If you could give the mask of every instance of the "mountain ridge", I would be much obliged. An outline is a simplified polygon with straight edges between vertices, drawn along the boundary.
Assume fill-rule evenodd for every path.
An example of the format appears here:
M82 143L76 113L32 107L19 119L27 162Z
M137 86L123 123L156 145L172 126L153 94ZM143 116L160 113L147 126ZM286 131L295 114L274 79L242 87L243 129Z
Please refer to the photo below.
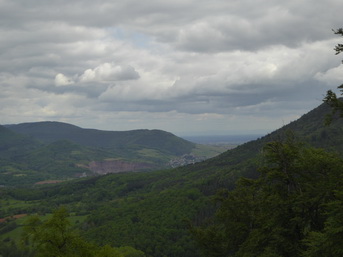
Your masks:
M111 131L86 128L82 128L71 124L53 121L46 121L42 122L34 122L6 125L4 126L16 132L35 138L46 143L51 143L58 140L68 140L81 145L93 147L110 148L118 148L125 144L126 145L140 145L152 148L160 148L169 153L174 153L181 155L189 152L195 145L194 143L178 137L169 132L155 129L154 130L142 129L123 131Z
M174 160L188 156L193 156L189 163L213 156L216 152L208 146L201 146L176 136L169 132L158 130L150 130L144 129L128 131L105 131L94 129L84 129L74 125L66 123L48 121L44 122L23 123L1 126L0 133L1 152L0 161L3 165L0 169L0 178L5 184L16 185L16 181L24 185L25 178L32 183L37 183L42 179L63 180L87 175L87 176L111 173L139 171L138 172L169 168ZM180 166L186 163L179 161ZM223 151L218 147L217 151Z

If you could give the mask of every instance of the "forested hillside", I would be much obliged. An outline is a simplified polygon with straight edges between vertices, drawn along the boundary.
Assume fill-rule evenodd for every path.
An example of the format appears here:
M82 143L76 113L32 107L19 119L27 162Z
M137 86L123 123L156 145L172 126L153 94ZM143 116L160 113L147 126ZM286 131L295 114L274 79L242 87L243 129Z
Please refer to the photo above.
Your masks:
M45 144L34 138L16 133L0 125L1 154L0 159L1 164L0 171L0 185L5 186L23 186L32 185L37 182L46 180L75 178L80 174L86 173L90 174L89 170L75 164L80 164L89 162L95 159L110 158L110 153L96 149L92 149L75 144L68 141L59 141L49 144Z
M209 257L222 256L233 256L237 257L250 256L302 256L306 257L323 256L342 256L343 251L342 242L343 225L342 220L343 192L342 175L343 159L334 154L326 152L321 149L310 147L305 147L290 136L282 141L269 142L264 148L264 162L259 168L260 175L258 179L239 178L234 190L223 190L216 195L219 208L211 220L204 225L192 228L193 233L204 255Z
M27 189L1 188L0 217L9 217L13 215L38 213L42 218L49 216L51 212L62 205L69 211L73 229L78 229L84 240L100 246L108 244L114 247L129 246L152 257L166 256L170 257L229 256L261 256L341 256L342 252L340 246L342 222L340 209L342 205L341 149L342 121L336 118L328 128L324 126L325 114L330 111L326 105L322 105L297 120L260 139L246 143L209 160L180 168L142 173L110 174L106 176L87 178L49 186L45 185ZM27 218L9 219L0 225L3 248L8 249L19 243L11 243L18 239ZM331 153L313 147L323 147Z
M178 137L168 132L160 130L143 130L121 131L107 131L92 129L84 129L70 124L58 122L38 122L34 123L25 123L14 125L7 125L6 127L18 133L29 136L47 143L50 143L61 140L66 140L85 146L116 150L122 150L134 148L144 148L155 149L173 155L180 155L188 153L195 147L195 144Z
M92 129L85 129L69 124L57 122L39 122L37 123L26 123L15 125L0 126L0 133L1 152L0 161L2 165L0 169L0 185L7 186L18 186L31 185L35 183L49 183L53 181L57 182L87 176L111 173L138 171L149 171L183 165L192 162L200 161L221 153L223 149L219 147L200 145L187 141L168 132L157 130L111 131L104 131Z

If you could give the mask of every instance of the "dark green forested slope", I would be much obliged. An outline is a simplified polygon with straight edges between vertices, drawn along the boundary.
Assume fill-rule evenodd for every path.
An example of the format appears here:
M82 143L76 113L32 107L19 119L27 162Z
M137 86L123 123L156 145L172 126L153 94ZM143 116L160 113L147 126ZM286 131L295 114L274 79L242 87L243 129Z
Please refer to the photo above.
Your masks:
M324 148L330 151L335 151L343 155L343 119L341 119L337 116L333 117L332 123L329 125L325 125L327 115L331 113L331 109L327 104L323 103L300 118L269 134L257 140L251 141L241 145L232 151L228 151L217 157L208 161L215 166L238 164L251 158L258 155L262 150L265 144L269 142L286 138L287 134L291 133L302 142L315 147Z
M1 154L0 156L3 158L12 158L14 161L16 157L26 153L27 152L40 146L40 143L36 140L30 138L19 134L12 131L3 126L0 125L0 150Z
M260 175L258 179L240 178L236 187L233 191L224 190L217 194L218 203L220 207L209 223L200 227L194 227L193 231L198 243L206 257L232 256L236 257L253 256L260 257L277 256L284 257L288 256L297 257L343 256L343 171L342 173L343 159L336 155L317 148L307 147L295 141L291 136L281 141L269 142L264 148L264 163L260 167Z
M29 180L37 175L37 173L30 169L28 165L23 160L29 153L38 150L42 145L38 141L16 133L0 125L0 185L8 185L24 183L27 179ZM30 173L30 179L22 172Z
M77 164L83 164L95 160L112 157L113 155L107 151L97 149L93 149L83 146L78 145L69 141L57 141L49 144L45 144L33 138L17 133L0 125L0 185L11 186L23 186L31 185L39 181L53 179L62 179L75 178L75 174L90 173L87 169L77 166Z
M324 116L328 110L324 104L298 120L260 139L247 143L210 160L180 168L146 173L115 174L85 179L47 187L37 187L28 191L24 189L19 190L1 189L3 203L14 201L25 202L25 204L10 206L1 209L1 217L22 213L48 213L62 204L74 215L85 219L77 225L86 239L100 245L109 244L115 247L130 246L146 253L147 256L173 256L197 257L202 255L200 249L204 249L206 256L225 256L232 254L243 253L236 256L250 256L253 251L260 248L260 256L297 256L288 250L296 244L296 254L306 251L307 256L317 256L318 250L312 247L313 255L305 246L311 244L318 248L322 242L327 244L328 233L332 233L330 221L325 213L334 212L340 217L338 210L341 203L335 190L341 189L339 184L332 183L340 178L340 158L319 150L308 150L297 145L292 155L290 173L296 167L295 172L310 170L309 179L301 174L301 180L290 180L293 184L288 185L287 179L279 171L277 158L272 162L266 154L265 144L274 140L281 142L288 138L289 130L293 130L294 137L309 144L340 151L342 130L342 120L335 120L329 128L324 126ZM240 250L237 246L233 249L222 243L228 241L232 228L237 228L237 233L241 231L240 227L252 224L252 221L259 223L252 234L245 232L236 236L238 244L245 243L246 247ZM227 194L221 195L223 200L218 202L214 201L217 191L224 189L234 190L237 179L244 176L258 180L248 180L233 193L235 201L227 200ZM236 214L244 220L242 225L229 217L228 209L219 208L219 220L212 218L218 208L224 203L231 203L240 211ZM320 209L318 219L305 219L299 214L316 215L310 210L313 202L315 209L327 204L333 207ZM294 235L287 230L287 222L299 228L293 230L299 235L298 240L309 240L303 243L289 239ZM309 201L309 206L302 204L309 199L317 200L316 189L321 189L321 194L328 195L323 201L315 202ZM273 227L277 229L272 233L275 244L267 244L269 231ZM277 253L274 247L283 243L287 244L284 252ZM261 214L254 219L250 211L261 210ZM255 188L260 193L256 195L256 201L248 201L253 195ZM266 167L262 181L258 170L262 167ZM288 188L296 188L296 194L287 195ZM193 229L199 241L195 241L190 226L202 229ZM213 230L205 224L219 226L220 230ZM213 247L208 248L204 242L209 242L208 237L214 239L210 242ZM327 177L329 181L320 186L321 181ZM266 227L262 226L264 218L269 222ZM306 225L312 222L318 222L318 226ZM268 211L275 213L268 219ZM221 224L223 220L233 222ZM335 218L332 222L336 223L340 220ZM247 197L236 198L239 194ZM283 211L289 211L291 215L287 215ZM283 234L290 233L289 238ZM280 221L281 226L275 226ZM333 237L338 237L334 232ZM261 242L256 239L261 237Z
M33 137L44 142L49 143L60 140L67 140L84 146L105 148L110 149L121 149L119 150L141 147L155 149L169 154L180 155L190 152L195 146L195 144L178 137L168 132L157 130L145 130L119 131L105 131L93 129L84 129L70 124L58 122L36 122L34 123L25 123L14 125L7 125L7 128L19 133Z

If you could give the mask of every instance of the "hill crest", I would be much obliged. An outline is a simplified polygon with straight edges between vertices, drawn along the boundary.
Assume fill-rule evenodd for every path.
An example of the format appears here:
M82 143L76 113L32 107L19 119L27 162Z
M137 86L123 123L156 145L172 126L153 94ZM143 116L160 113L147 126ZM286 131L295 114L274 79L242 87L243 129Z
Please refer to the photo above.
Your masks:
M195 144L184 139L178 137L169 132L155 129L154 130L142 129L126 131L108 131L95 129L83 128L71 124L53 121L48 121L44 122L37 122L6 125L4 126L18 133L35 138L45 143L51 143L60 140L67 140L81 145L90 147L111 148L117 149L127 146L139 146L158 149L169 154L182 155L190 152L195 146Z

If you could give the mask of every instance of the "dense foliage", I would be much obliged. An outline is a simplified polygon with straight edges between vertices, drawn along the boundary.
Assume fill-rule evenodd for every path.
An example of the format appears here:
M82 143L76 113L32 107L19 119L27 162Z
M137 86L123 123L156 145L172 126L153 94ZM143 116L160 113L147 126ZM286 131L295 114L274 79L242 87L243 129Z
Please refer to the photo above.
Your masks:
M285 142L278 141L267 144L264 149L266 164L260 169L261 175L258 179L249 179L243 178L239 180L235 189L231 191L223 191L219 193L217 198L220 203L220 207L210 225L203 228L194 228L194 233L206 257L225 256L256 256L260 257L295 256L317 257L322 256L343 256L343 224L342 220L343 194L343 160L335 155L316 148L302 146L289 139Z
M141 257L146 256L143 252L136 250L131 247L126 247L114 248L108 245L100 247L84 240L77 232L71 230L68 218L68 213L65 208L62 207L54 211L52 217L47 220L43 221L37 216L32 216L25 225L23 239L26 245L26 250L28 253L38 257L81 257Z

